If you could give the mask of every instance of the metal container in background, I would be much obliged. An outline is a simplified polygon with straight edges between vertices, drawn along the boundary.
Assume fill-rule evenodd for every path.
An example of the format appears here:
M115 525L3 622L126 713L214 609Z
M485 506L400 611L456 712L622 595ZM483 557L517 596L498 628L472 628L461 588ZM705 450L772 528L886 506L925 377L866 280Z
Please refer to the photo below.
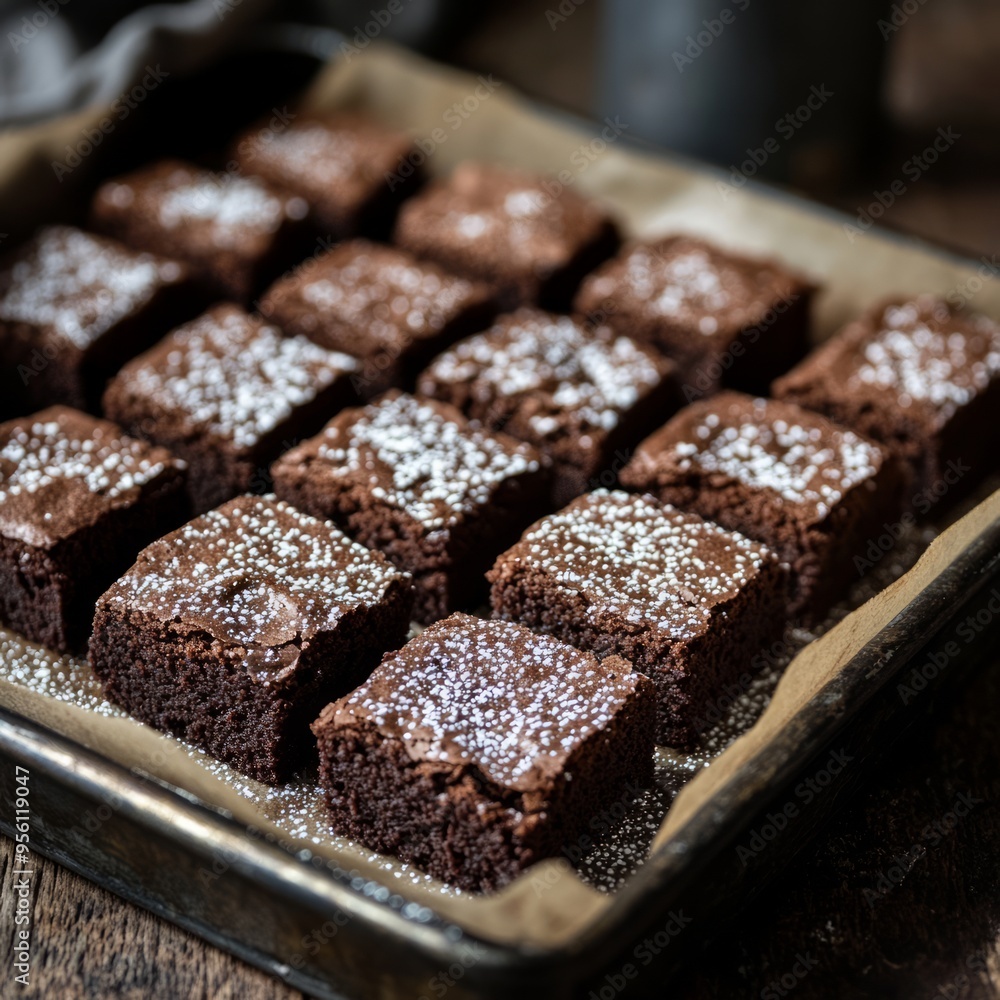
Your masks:
M887 4L858 0L826 5L752 0L614 0L603 5L600 50L599 115L620 115L638 135L658 145L716 163L738 173L812 189L840 187L853 174L863 151L867 155L880 136L879 85L887 41L883 27Z

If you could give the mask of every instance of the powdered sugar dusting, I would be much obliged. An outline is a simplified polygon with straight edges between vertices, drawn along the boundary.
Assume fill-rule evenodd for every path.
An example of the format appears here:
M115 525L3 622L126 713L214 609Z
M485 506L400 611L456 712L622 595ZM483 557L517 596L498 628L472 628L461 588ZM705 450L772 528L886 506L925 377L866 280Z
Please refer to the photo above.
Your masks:
M256 179L227 175L220 179L207 172L191 172L190 177L180 172L172 175L173 184L164 192L159 207L159 219L166 228L173 229L198 221L211 223L211 240L217 246L225 249L238 248L245 239L248 228L265 233L276 232L285 218L303 219L308 208L303 200L281 198Z
M166 467L165 453L124 435L111 436L98 424L91 435L83 437L65 428L57 416L13 427L0 452L0 461L4 470L9 462L13 467L9 473L0 470L0 503L19 495L39 492L58 479L82 481L89 492L113 499L153 481ZM161 460L152 460L154 453Z
M572 751L593 734L605 728L637 686L637 676L628 672L615 672L592 657L547 636L536 635L521 626L458 614L428 627L400 651L387 657L369 680L338 705L337 720L341 725L355 719L369 719L381 732L401 739L414 759L473 765L507 787L527 789L544 776L557 774Z
M678 469L683 472L696 468L708 473L719 472L751 487L770 490L791 502L812 508L816 516L823 517L849 490L875 475L881 464L881 449L851 432L823 424L805 411L799 421L768 415L768 401L758 398L748 408L728 406L721 402L703 406L706 411L694 424L688 439L674 444Z
M793 283L789 276L767 262L738 258L694 237L678 236L646 244L635 244L599 270L585 282L581 295L582 308L590 310L603 300L613 301L617 311L638 310L642 315L680 323L693 335L709 337L721 332L728 334L753 321L779 298L791 296Z
M522 398L533 411L528 424L540 438L567 429L559 414L572 414L571 425L577 432L595 429L607 432L616 428L623 414L663 381L663 373L650 354L627 337L611 336L609 331L589 331L568 316L558 316L525 308L499 321L491 330L467 339L440 355L427 371L421 383L442 396L442 386L469 383L474 401L509 401Z
M238 448L250 448L336 380L357 369L357 362L348 356L322 348L303 337L283 337L279 330L231 306L220 306L173 333L165 344L170 348L152 358L140 357L119 374L130 393L155 402L157 407L183 414L205 431L228 439Z
M198 518L142 551L135 566L103 598L181 626L206 628L217 639L246 646L266 646L265 659L256 666L278 669L289 661L279 647L324 629L333 628L345 612L360 605L375 606L384 596L388 585L404 576L384 559L351 540L329 523L310 517L272 497L239 497Z
M333 477L356 477L361 470L371 470L371 495L380 502L406 511L429 531L446 528L457 521L462 515L489 501L499 484L510 478L537 471L540 463L528 446L514 446L450 418L431 405L405 393L391 393L360 411L349 423L335 421L323 431L317 455Z
M917 300L887 307L882 314L881 326L863 348L862 359L850 381L851 386L863 385L878 390L893 390L900 406L907 407L916 403L929 405L946 417L967 404L1000 374L1000 327L984 317L970 319L955 316L945 303L929 299Z
M587 616L598 625L606 615L621 616L637 625L650 625L676 639L688 638L709 626L713 607L734 597L772 555L766 547L743 536L643 496L633 496L620 491L599 490L579 498L562 511L542 519L529 529L506 558L543 568L558 586L583 593L587 600Z
M432 265L424 264L402 251L357 240L333 251L302 279L300 301L317 311L317 325L339 323L378 344L393 345L408 339L431 336L442 330L476 294L476 286L464 279L446 273Z
M142 253L134 253L108 240L68 227L58 226L44 229L31 240L0 281L6 287L0 295L0 321L48 328L80 350L85 350L104 334L147 303L159 288L179 280L182 270L177 263Z

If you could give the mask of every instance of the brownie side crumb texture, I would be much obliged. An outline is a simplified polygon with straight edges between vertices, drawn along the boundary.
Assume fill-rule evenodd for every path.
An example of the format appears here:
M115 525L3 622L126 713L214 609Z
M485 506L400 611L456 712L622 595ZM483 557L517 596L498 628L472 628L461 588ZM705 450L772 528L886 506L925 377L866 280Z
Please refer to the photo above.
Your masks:
M655 345L681 365L686 400L692 401L726 386L750 392L764 392L770 381L800 359L807 349L810 304L814 288L809 282L776 263L731 253L693 236L674 236L652 242L631 244L585 280L573 306L583 314L598 317L618 332Z
M557 508L591 487L616 485L616 469L624 465L628 451L643 436L673 413L678 403L675 366L659 354L605 328L590 329L573 318L526 308L500 318L490 330L462 341L436 359L418 380L419 392L449 402L482 427L505 432L538 448L553 464L553 503Z
M136 435L169 447L190 465L189 485L194 512L200 513L242 492L264 492L270 488L269 465L280 453L319 429L330 416L356 399L349 381L358 364L346 355L329 351L302 337L286 337L275 327L233 305L220 305L178 330L124 367L110 384L104 398L105 413Z
M417 374L437 353L461 337L487 327L495 312L494 294L488 285L452 275L433 263L420 261L404 250L353 239L303 263L297 270L275 283L262 298L259 311L289 334L305 336L322 346L352 355L361 362L353 381L358 394L370 399L390 387L411 388Z
M620 478L625 487L654 495L660 501L701 516L768 545L790 567L793 598L789 613L813 619L822 615L858 575L854 557L864 553L867 543L901 514L903 470L888 449L797 406L726 391L682 409L671 421L641 444Z
M765 546L698 517L659 504L653 498L601 490L580 497L563 510L542 519L526 531L518 543L499 557L489 575L493 616L516 621L599 655L620 655L653 679L658 691L658 742L687 749L697 740L697 721L725 685L752 669L755 656L782 632L787 602L787 576L776 556Z
M411 138L357 115L339 114L328 116L295 117L291 124L272 127L270 122L259 123L239 137L230 149L235 164L243 174L257 177L303 198L309 205L313 222L329 239L338 240L361 235L388 237L398 203L419 185L422 173L414 165L414 147Z
M142 546L183 521L186 514L183 466L165 450L128 437L117 426L59 405L0 425L0 619L26 637L61 652L75 652L85 648L98 596L129 566Z
M996 429L1000 421L1000 326L985 316L966 313L938 298L923 296L877 305L818 348L797 367L774 383L772 395L814 410L898 450L913 470L913 506L923 514L942 493L951 504L996 468Z
M402 205L394 233L394 242L417 255L431 259L454 272L496 284L505 307L532 303L551 309L566 309L582 277L614 252L619 242L617 227L608 213L594 202L548 178L482 163L462 162L449 178L431 182L422 192Z
M363 686L325 709L313 727L320 749L320 779L335 830L385 854L392 854L450 884L474 891L496 889L542 858L558 855L630 782L643 784L651 778L656 699L653 685L619 657L597 658L517 625L456 614L427 628L398 652L388 654Z
M286 193L257 178L228 173L217 174L197 166L174 160L164 160L102 184L95 195L91 212L93 227L135 248L163 254L188 262L193 272L215 295L246 303L268 283L305 253L308 235L304 222L309 207L302 198Z
M238 497L148 546L129 571L102 596L97 607L89 660L107 695L137 719L191 743L255 779L271 784L285 783L316 761L315 744L308 727L323 706L363 682L384 652L406 641L413 593L408 578L380 556L349 540L337 529L272 498Z
M0 362L7 370L7 382L17 407L32 410L57 403L95 412L107 381L122 364L157 341L170 328L196 312L202 302L192 287L187 266L160 256L136 252L112 240L67 226L51 226L40 230L22 246L6 255L0 266Z
M346 410L333 419L320 434L285 454L271 468L276 494L315 516L332 520L360 542L378 550L414 577L417 593L415 617L422 624L442 617L452 610L473 608L485 595L484 574L497 554L516 540L520 532L546 509L549 483L537 451L504 435L491 435L472 427L456 409L440 402L421 399L393 390L363 408Z

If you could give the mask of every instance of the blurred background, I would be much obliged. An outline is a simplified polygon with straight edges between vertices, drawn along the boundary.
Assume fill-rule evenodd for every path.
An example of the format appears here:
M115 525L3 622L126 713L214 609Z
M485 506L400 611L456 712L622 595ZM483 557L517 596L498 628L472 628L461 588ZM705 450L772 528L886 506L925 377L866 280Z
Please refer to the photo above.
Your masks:
M880 221L977 256L993 254L1000 226L1000 7L994 0L848 0L822 5L783 0L511 0L473 4L457 0L207 0L149 6L125 0L0 0L0 129L27 124L120 96L158 61L170 68L170 89L188 88L200 102L253 105L259 89L267 102L302 88L321 63L347 46L366 47L373 39L393 41L458 66L496 74L528 94L572 113L594 118L618 115L635 138L716 164L735 186L752 177L792 188L856 215L878 202ZM893 184L906 186L906 198L890 198ZM190 144L206 139L192 128Z

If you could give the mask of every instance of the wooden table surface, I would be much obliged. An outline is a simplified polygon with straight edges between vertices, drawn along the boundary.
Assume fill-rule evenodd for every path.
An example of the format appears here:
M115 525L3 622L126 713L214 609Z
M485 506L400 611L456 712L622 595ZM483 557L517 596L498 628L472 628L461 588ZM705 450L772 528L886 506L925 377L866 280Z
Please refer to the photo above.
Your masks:
M732 998L903 998L917 1000L975 1000L1000 996L1000 794L1000 657L997 662L939 698L932 716L920 722L877 763L841 817L792 863L786 874L753 903L723 936L692 951L687 972L668 994L678 1000ZM26 989L10 990L12 899L5 895L0 906L0 996L51 998L228 998L282 1000L302 994L53 864L36 857L32 984ZM0 856L0 878L6 887L13 850L5 839ZM664 996L661 983L627 989L626 996Z

